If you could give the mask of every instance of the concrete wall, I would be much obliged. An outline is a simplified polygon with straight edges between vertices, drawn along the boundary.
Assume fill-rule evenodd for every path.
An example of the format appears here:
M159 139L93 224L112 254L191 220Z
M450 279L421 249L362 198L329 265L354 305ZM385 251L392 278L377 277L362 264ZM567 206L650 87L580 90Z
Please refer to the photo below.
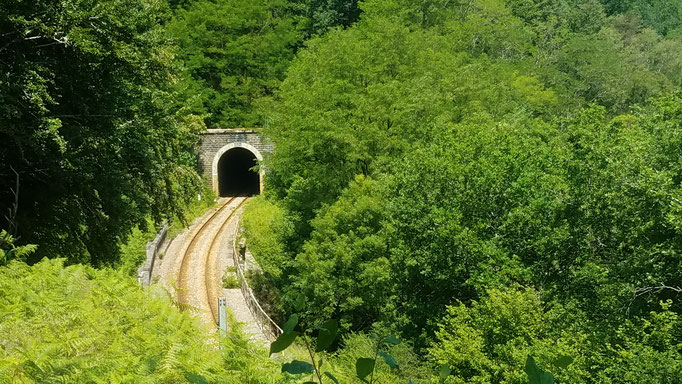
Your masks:
M264 154L272 151L274 147L270 141L262 137L258 131L253 129L209 129L207 132L201 135L199 155L199 170L201 174L205 176L208 181L212 183L214 192L218 193L217 165L219 158L228 150L232 148L239 147L248 149L255 155L257 159L262 160ZM261 189L263 184L261 171Z

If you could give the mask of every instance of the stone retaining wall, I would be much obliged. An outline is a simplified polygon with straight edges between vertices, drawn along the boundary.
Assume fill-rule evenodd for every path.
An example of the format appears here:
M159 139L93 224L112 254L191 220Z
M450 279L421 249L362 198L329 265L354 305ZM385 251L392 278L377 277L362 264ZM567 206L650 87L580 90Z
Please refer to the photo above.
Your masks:
M152 270L157 256L167 239L168 227L168 223L165 221L156 237L146 245L146 259L140 267L139 267L137 275L138 281L142 286L150 286L151 280Z

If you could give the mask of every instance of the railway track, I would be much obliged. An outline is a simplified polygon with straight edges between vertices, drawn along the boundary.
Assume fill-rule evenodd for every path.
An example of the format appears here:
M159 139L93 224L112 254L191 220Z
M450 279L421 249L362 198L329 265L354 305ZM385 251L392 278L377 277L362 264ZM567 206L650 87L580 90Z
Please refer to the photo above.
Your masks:
M177 277L177 299L181 303L203 309L208 309L213 322L217 324L218 318L217 298L223 283L215 284L216 275L214 270L219 252L219 240L225 232L225 228L242 205L247 201L247 197L232 197L217 209L205 220L194 234L181 256L180 267ZM221 215L227 208L232 208L231 212L216 226L216 220L221 220ZM195 284L191 284L193 267ZM208 249L200 247L208 242ZM203 282L196 283L197 275ZM210 230L217 226L217 231ZM205 292L195 292L200 289ZM200 270L197 274L196 267ZM196 300L191 300L193 295Z

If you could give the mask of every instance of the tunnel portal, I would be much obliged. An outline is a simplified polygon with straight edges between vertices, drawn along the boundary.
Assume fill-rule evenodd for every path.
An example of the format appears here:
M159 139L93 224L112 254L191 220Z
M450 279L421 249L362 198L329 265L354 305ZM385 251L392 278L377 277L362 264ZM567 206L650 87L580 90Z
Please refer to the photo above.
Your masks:
M254 168L257 164L257 159L256 155L247 149L239 147L228 149L220 158L218 164L218 176L219 194L221 197L230 196L248 196L255 195L260 193L260 177L258 171Z

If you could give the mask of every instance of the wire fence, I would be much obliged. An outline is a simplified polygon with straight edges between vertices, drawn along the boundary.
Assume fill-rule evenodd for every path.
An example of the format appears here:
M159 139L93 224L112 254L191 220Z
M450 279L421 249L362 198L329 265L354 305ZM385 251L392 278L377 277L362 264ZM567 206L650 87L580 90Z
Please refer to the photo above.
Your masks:
M247 282L237 248L237 234L239 229L239 225L237 225L233 242L233 261L236 268L237 274L240 281L240 289L249 309L256 320L260 329L263 333L270 341L274 341L283 331L267 314L261 307Z

